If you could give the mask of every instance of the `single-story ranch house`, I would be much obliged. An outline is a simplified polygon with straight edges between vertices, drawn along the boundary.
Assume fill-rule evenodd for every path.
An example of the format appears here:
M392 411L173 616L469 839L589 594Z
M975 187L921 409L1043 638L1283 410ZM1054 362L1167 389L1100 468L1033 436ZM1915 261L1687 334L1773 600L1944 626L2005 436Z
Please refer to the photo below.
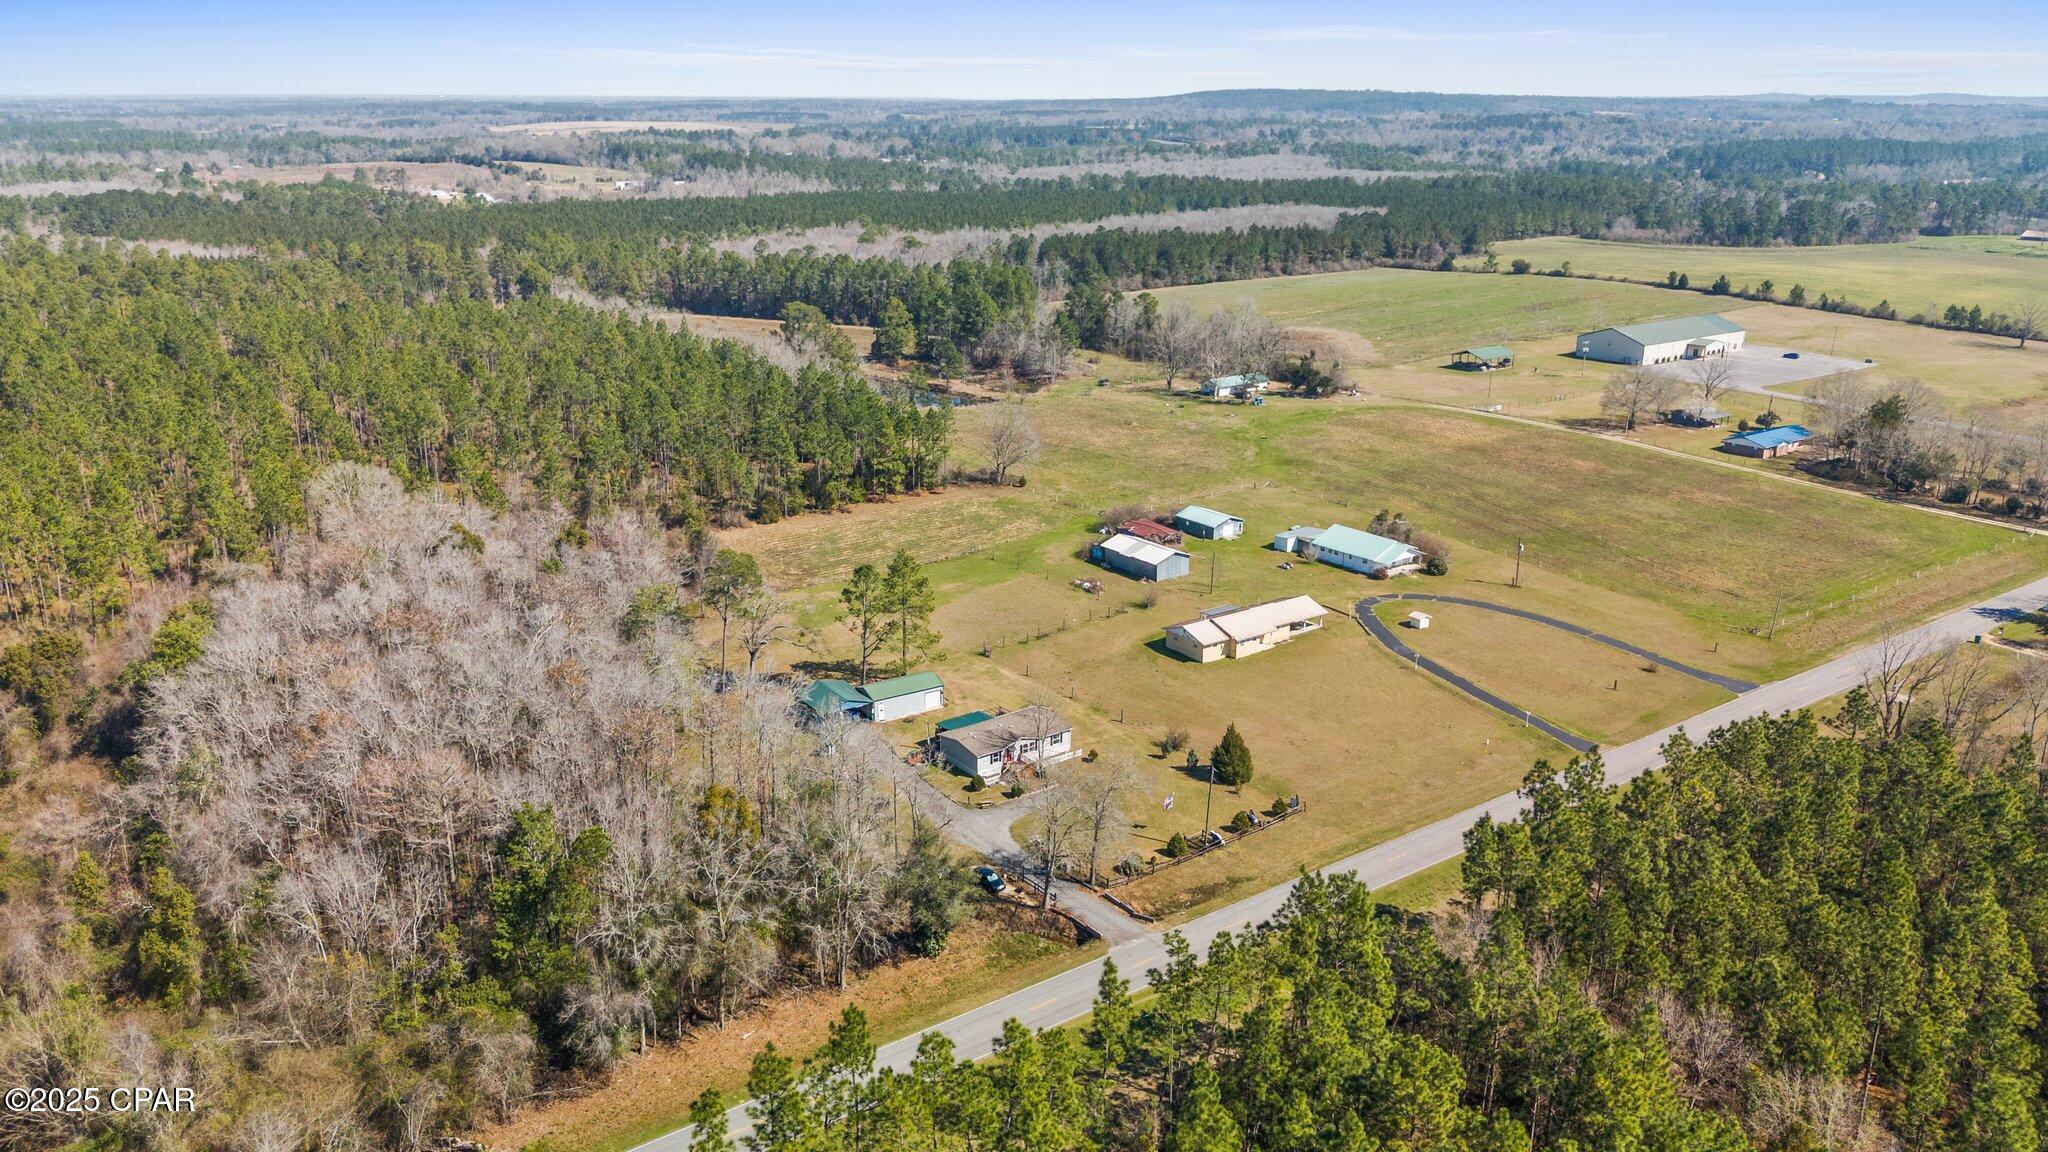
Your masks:
M945 701L942 681L935 673L918 672L861 686L835 679L818 680L805 695L805 704L818 716L846 715L882 723L943 708Z
M1164 641L1169 649L1196 662L1206 663L1221 659L1239 659L1289 641L1306 632L1319 629L1328 611L1307 594L1268 601L1248 607L1213 610L1194 620L1166 628Z
M1578 358L1630 365L1653 365L1720 355L1743 348L1746 331L1717 314L1704 315L1609 328L1583 334L1577 338L1575 354Z
M1198 505L1184 508L1173 517L1174 524L1184 532L1197 538L1214 539L1236 539L1244 533L1246 525L1241 518Z
M1006 765L1022 763L1050 764L1065 760L1074 754L1071 726L1050 709L1040 705L1034 705L958 727L942 728L933 741L950 769L964 775L977 776L986 782L999 778Z
M1189 574L1191 557L1186 552L1125 533L1119 533L1090 547L1089 558L1105 567L1135 579L1157 581L1179 578Z
M1802 425L1788 424L1729 435L1718 448L1734 454L1756 458L1773 458L1791 453L1812 438L1812 433Z
M1200 394L1221 400L1256 395L1267 391L1270 379L1262 373L1247 373L1204 380L1200 387Z
M1296 526L1276 536L1273 545L1276 550L1297 554L1306 559L1369 575L1397 575L1420 569L1423 554L1409 544L1337 524L1323 530Z

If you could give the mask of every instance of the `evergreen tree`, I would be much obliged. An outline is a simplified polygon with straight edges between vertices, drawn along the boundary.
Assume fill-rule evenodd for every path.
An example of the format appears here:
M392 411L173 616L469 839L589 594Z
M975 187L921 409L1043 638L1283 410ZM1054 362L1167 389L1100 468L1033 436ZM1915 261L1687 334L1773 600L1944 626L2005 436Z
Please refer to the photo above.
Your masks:
M897 675L909 674L916 661L922 661L938 644L940 637L929 625L937 604L930 580L907 549L898 548L882 577L881 597L889 618L884 628L888 638L894 640L898 648Z
M1211 769L1217 781L1233 788L1240 788L1253 778L1253 764L1251 751L1233 723L1228 726L1221 740L1211 752Z

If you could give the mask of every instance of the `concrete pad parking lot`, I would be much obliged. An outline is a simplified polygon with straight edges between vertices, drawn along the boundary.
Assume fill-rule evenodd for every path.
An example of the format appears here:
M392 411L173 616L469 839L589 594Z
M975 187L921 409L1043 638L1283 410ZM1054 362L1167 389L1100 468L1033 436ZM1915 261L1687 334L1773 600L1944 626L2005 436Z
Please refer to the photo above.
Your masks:
M1752 344L1722 357L1732 369L1726 385L1735 391L1797 399L1798 392L1777 391L1791 385L1841 373L1860 371L1875 366L1864 360L1822 355L1800 351L1796 359L1786 357L1787 349ZM1652 371L1689 382L1695 379L1697 361L1680 361L1651 366Z

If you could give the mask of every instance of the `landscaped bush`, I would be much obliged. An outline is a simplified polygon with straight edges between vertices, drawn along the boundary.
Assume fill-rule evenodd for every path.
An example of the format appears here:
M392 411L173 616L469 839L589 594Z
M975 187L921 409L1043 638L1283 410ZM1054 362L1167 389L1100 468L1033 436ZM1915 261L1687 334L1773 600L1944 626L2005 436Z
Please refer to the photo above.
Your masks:
M1190 843L1183 833L1176 832L1170 838L1166 844L1161 850L1161 854L1170 859L1177 859L1188 854L1191 849Z
M1253 813L1247 809L1239 812L1233 817L1228 826L1229 830L1236 835L1243 835L1248 833L1256 827L1256 821Z

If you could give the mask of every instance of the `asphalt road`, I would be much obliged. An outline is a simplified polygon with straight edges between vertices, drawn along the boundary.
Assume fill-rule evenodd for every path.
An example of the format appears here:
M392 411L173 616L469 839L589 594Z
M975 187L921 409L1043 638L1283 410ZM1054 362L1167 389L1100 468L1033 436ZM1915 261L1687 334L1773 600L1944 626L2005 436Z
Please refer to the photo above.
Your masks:
M1678 724L1604 752L1607 780L1622 784L1660 764L1662 746L1681 729L1699 739L1721 727L1752 716L1796 710L1836 696L1863 682L1882 648L1883 643L1860 649L1788 678L1766 684ZM1086 1014L1091 1008L1104 963L1097 959L940 1023L932 1029L951 1037L959 1057L980 1058L988 1055L1005 1022L1013 1017L1033 1029L1051 1028ZM1381 888L1462 854L1463 834L1484 815L1499 821L1516 818L1524 806L1519 795L1509 794L1465 810L1329 865L1322 873L1352 873L1371 888ZM1885 642L1932 650L1967 641L2000 622L2048 604L2048 579L2044 579L1898 634ZM1291 893L1292 883L1263 891L1176 927L1201 954L1219 933L1240 931L1271 918ZM1147 970L1165 963L1164 934L1156 932L1112 948L1108 956L1136 988L1146 984ZM915 1034L883 1046L877 1054L880 1067L907 1070L923 1034ZM645 1143L632 1152L688 1152L691 1136L686 1127ZM743 1105L734 1108L730 1118L735 1136L750 1127Z

